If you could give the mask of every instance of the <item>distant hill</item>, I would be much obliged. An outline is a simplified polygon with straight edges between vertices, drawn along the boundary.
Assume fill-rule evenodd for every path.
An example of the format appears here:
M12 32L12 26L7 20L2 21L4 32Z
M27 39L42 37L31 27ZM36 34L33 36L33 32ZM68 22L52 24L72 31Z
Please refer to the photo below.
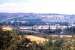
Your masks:
M47 14L43 13L45 14L41 13L42 14L38 13L0 13L0 22L13 23L19 23L27 25L32 25L39 24L43 24L56 23L61 23L66 22L71 23L75 23L75 15L71 15L61 14Z

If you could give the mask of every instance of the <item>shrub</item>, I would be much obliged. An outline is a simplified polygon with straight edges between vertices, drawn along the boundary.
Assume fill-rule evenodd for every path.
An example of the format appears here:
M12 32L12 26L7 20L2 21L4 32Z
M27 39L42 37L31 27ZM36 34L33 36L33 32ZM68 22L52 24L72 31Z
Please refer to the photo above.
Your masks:
M17 43L16 37L16 33L13 31L3 31L0 27L0 50L15 50L16 48L16 41Z

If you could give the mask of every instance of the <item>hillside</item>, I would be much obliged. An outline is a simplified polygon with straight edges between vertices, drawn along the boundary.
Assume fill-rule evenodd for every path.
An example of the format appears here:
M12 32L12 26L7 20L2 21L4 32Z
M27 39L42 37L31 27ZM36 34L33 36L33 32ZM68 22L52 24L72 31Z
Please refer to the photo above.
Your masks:
M41 13L42 14L36 13L0 13L0 22L13 23L21 22L23 24L33 25L38 24L42 24L40 23L45 24L46 24L54 22L58 22L62 23L62 22L75 23L74 20L75 22L75 15L71 15L63 14L53 14L49 13L51 14L47 14L43 13L45 14Z

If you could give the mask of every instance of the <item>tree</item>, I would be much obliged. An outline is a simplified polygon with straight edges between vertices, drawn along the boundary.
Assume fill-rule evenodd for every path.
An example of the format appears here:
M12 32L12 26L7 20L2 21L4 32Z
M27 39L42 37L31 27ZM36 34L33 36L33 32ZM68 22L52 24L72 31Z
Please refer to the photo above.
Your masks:
M45 50L52 50L53 44L52 40L48 40L50 41L46 41L44 45Z
M55 47L62 47L64 41L62 39L60 40L56 40L54 44Z
M17 42L16 38L16 34L13 30L11 31L3 31L0 27L0 50L15 50L16 48L16 42Z

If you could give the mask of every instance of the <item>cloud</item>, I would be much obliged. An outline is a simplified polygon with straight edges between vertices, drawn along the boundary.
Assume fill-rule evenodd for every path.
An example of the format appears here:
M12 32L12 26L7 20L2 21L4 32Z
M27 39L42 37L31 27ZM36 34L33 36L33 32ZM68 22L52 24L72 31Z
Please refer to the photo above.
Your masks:
M28 2L30 0L1 0L0 3L0 4L9 3L19 3Z
M0 4L0 12L34 12L34 13L62 13L62 14L75 14L75 8L74 5L75 5L75 3L73 1L71 2L71 1L69 1L68 2L66 1L65 2L62 0L62 1L56 0L56 1L55 0L44 0L44 1L43 0L28 0L28 2L23 2L24 0L22 0L23 1L19 0L19 2L17 2L17 0L15 2L12 2L12 3L3 3L3 4ZM20 2L21 1L21 2Z
M75 0L1 0L0 3L21 3L32 2L40 2L42 3L45 2L43 3L48 2L75 2Z

